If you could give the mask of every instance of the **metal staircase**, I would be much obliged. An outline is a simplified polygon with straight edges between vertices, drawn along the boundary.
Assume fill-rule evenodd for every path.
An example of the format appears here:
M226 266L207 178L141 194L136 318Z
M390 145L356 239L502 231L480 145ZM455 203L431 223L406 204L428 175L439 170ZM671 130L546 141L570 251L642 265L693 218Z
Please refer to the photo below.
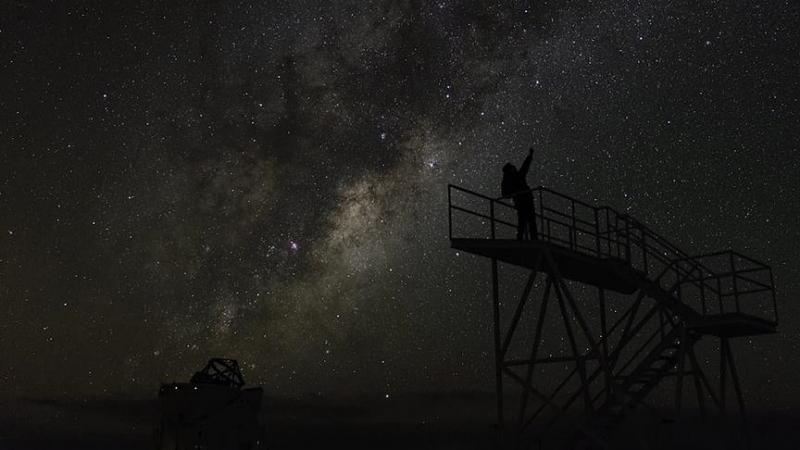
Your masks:
M508 202L451 185L448 191L450 240L452 248L491 258L498 422L505 424L504 379L509 378L522 388L515 430L517 445L531 427L539 439L559 422L578 414L577 428L590 447L608 447L611 434L668 378L675 377L675 411L681 411L684 379L692 378L698 408L704 413L708 401L723 411L730 380L744 421L744 403L730 346L730 338L774 333L778 322L771 267L731 250L691 257L635 219L608 207L597 207L542 187L533 189L538 235L531 241L512 240L516 226L515 208ZM542 334L550 301L558 304L571 353L568 357L541 357ZM531 271L520 298L501 302L512 307L508 321L502 320L498 267L502 263ZM535 366L574 363L574 369L548 394L534 380ZM711 378L695 354L696 343L703 339L719 340L719 374ZM596 287L599 312L595 327L573 294L578 285ZM537 319L523 321L524 310L529 309L536 276L543 275L541 307L532 313ZM512 356L513 341L527 329L532 329L534 337L528 355ZM608 297L617 296L627 308L609 325ZM587 351L580 351L578 337L583 337ZM530 399L540 405L532 409ZM584 406L577 414L574 405ZM711 386L718 379L719 387Z
M651 353L646 356L630 374L615 377L615 381L619 383L615 390L614 395L609 397L603 405L597 410L601 416L607 416L609 420L606 426L606 430L622 421L628 412L636 407L678 363L681 349L681 342L680 337L684 328L674 328L659 344Z

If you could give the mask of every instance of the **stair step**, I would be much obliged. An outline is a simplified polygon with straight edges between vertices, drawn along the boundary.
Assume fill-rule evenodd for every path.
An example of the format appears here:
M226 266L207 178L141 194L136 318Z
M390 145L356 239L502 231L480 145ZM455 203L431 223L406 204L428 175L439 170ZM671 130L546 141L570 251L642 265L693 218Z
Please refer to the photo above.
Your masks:
M624 375L618 374L613 377L613 381L618 390L615 395L606 399L600 410L603 417L602 421L595 422L598 430L604 429L611 430L617 427L652 391L654 387L661 383L664 379L677 364L681 354L681 348L694 343L691 339L681 343L678 339L679 329L664 335L662 342L648 353L639 357L637 366L630 372Z

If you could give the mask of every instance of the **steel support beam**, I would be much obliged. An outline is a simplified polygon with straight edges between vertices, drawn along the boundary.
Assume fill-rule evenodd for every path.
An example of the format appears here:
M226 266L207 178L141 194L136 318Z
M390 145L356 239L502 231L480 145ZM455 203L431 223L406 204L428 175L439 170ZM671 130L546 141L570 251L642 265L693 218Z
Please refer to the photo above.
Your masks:
M497 413L498 427L501 431L504 425L503 396L503 392L502 353L500 337L500 310L499 287L498 262L494 257L491 262L492 274L492 296L493 316L494 330L493 328L494 340L495 365L496 379Z

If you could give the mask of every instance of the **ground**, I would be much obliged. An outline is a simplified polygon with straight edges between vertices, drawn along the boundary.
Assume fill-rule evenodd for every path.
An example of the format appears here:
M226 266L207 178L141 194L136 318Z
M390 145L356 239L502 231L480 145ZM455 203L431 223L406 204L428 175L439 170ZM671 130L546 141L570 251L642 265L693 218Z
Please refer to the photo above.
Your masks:
M453 393L406 395L387 398L380 396L332 397L312 396L289 398L265 397L263 416L266 448L275 449L345 448L356 449L488 449L497 447L498 437L493 419L493 395L486 393ZM2 405L7 414L0 425L0 449L26 450L31 449L154 449L153 431L158 415L158 402L154 399L129 399L72 401L31 399L3 400ZM696 417L690 414L673 421L639 428L639 435L631 434L632 448L642 448L641 439L644 434L656 442L650 444L653 449L680 448L735 448L743 444L736 421L703 423ZM797 426L800 412L794 410L750 412L750 429L754 449L795 449L800 436ZM530 448L556 448L553 440Z

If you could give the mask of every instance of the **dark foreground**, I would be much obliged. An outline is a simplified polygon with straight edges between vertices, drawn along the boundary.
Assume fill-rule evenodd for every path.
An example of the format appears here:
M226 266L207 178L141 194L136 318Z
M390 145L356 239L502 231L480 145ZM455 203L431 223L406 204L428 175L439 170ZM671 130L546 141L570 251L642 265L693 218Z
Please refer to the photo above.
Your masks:
M473 393L454 393L437 395L410 395L394 398L377 397L337 398L310 397L295 399L264 398L265 444L268 449L348 448L355 449L497 449L498 436L493 425L492 395ZM158 414L157 402L149 400L98 400L62 401L36 400L2 400L3 415L0 424L0 449L154 449L153 430ZM631 434L631 448L721 448L728 449L745 448L736 421L718 421L704 426L696 417L686 416L674 422L640 427L639 432ZM800 411L783 410L766 412L750 412L750 426L753 449L800 449ZM528 448L556 448L555 443L546 441Z

